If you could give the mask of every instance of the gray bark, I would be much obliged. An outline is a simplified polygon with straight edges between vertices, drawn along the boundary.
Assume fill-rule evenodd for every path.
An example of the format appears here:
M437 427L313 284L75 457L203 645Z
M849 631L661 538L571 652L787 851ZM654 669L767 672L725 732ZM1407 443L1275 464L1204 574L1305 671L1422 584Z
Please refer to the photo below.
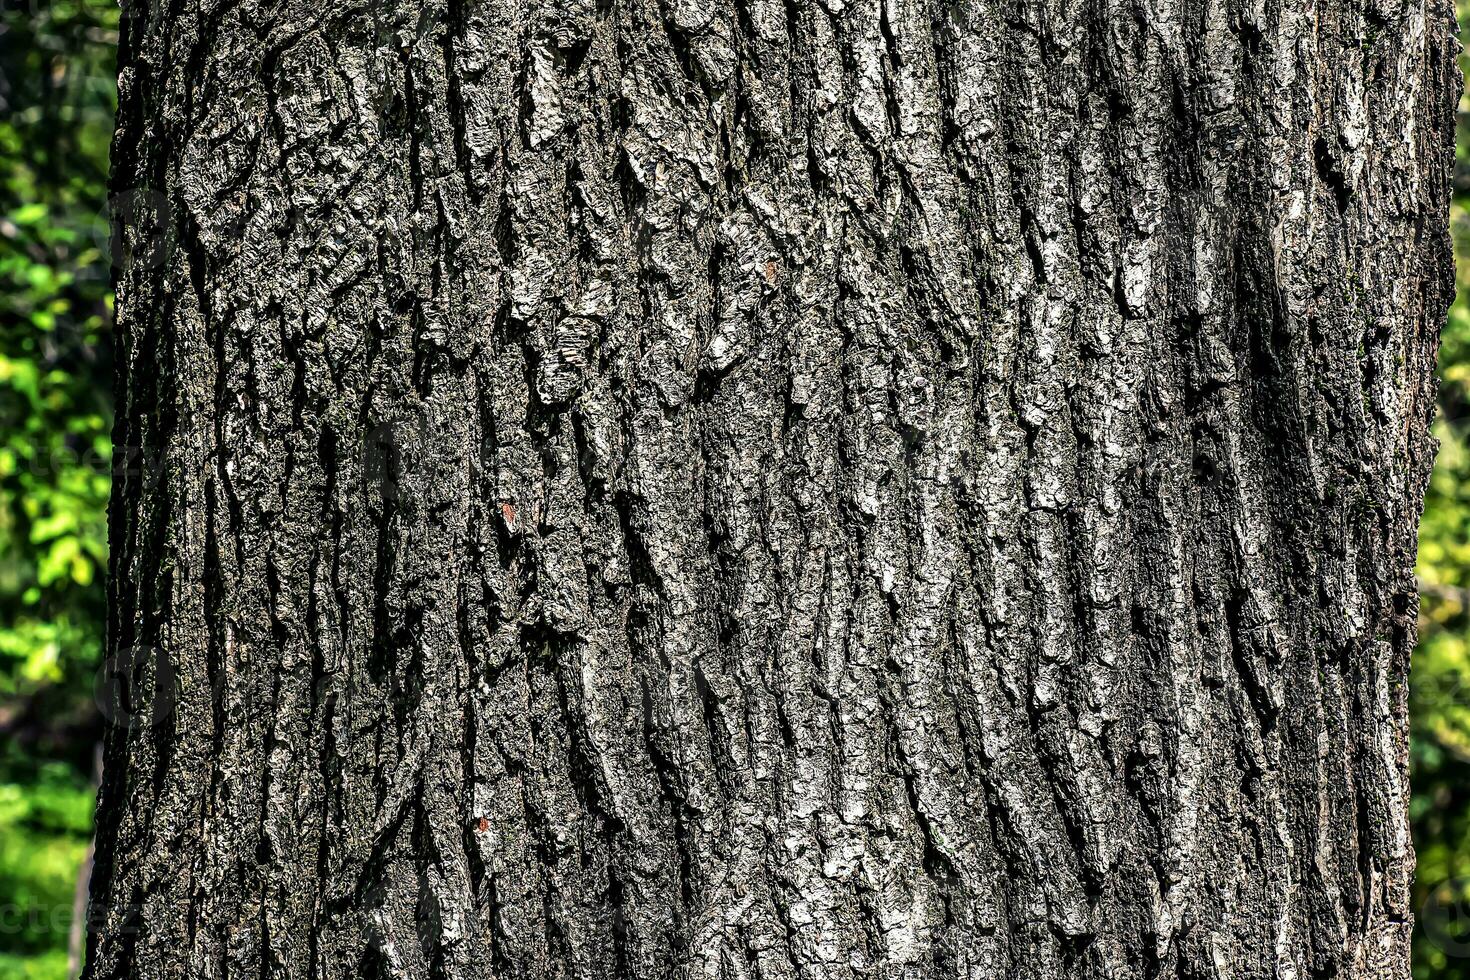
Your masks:
M119 283L119 451L141 461L114 492L110 646L155 700L114 712L100 805L88 978L939 978L1406 976L1410 930L1405 688L1417 600L1411 575L1420 498L1432 456L1433 356L1452 281L1446 230L1456 46L1446 0L1154 0L1074 3L905 0L377 0L367 3L172 0L167 9L127 11L114 189L136 194Z

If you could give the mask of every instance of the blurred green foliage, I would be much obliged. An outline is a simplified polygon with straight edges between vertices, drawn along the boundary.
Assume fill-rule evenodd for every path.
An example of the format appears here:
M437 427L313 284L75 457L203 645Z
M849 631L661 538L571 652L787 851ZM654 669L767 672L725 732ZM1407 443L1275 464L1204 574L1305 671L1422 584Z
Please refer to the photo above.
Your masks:
M111 0L0 0L0 193L0 745L0 961L0 980L64 978L76 877L87 848L92 816L91 760L100 725L90 694L102 642L111 380L109 333L111 296L105 181L115 105L114 60L118 10ZM1414 831L1420 862L1415 904L1440 928L1415 932L1415 980L1470 980L1470 915L1434 915L1435 909L1470 910L1470 126L1461 125L1453 222L1460 289L1443 336L1441 414L1435 430L1442 445L1424 511L1418 574L1423 585L1422 642L1414 657L1411 691Z
M106 564L104 508L109 485L110 371L106 341L110 302L105 180L115 98L112 71L118 9L107 2L42 3L4 12L0 68L0 417L6 421L0 432L0 696L30 695L81 670L91 673L99 653L103 598L97 583Z
M1414 948L1415 980L1470 980L1470 101L1462 97L1458 118L1455 187L1451 216L1457 271L1457 295L1441 337L1439 412L1434 430L1441 444L1424 506L1417 571L1421 585L1420 644L1414 655L1410 691L1412 783L1411 812L1418 862L1414 901L1419 919ZM1459 2L1462 48L1470 43L1470 1ZM1470 59L1461 54L1461 74L1470 69Z
M0 2L0 173L0 746L0 978L64 978L78 869L87 850L92 816L91 762L100 724L91 696L104 623L105 507L108 492L111 407L110 302L106 176L115 105L114 74L118 8L111 0Z

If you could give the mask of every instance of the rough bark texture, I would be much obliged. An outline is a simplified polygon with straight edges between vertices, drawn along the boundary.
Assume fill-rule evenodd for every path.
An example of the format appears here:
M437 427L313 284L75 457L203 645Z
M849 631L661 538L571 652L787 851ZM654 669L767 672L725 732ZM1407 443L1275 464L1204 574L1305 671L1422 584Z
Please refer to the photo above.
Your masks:
M1432 357L1452 278L1445 231L1456 47L1446 0L957 0L587 0L583 2L174 0L127 16L114 184L152 209L122 233L134 259L119 279L119 450L143 461L114 500L111 650L161 650L175 689L108 741L88 967L90 978L719 978L1406 977L1410 927L1404 687L1417 607L1411 570L1420 497L1431 459Z

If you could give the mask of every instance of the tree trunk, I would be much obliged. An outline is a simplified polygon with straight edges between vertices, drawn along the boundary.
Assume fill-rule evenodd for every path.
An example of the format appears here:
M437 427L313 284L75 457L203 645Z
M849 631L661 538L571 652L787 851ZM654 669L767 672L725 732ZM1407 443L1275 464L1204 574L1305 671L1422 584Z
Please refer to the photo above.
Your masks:
M87 966L89 978L735 978L1407 977L1412 856L1407 820L1405 681L1415 630L1414 535L1430 461L1436 334L1453 286L1446 230L1456 46L1446 1L1077 3L875 0L388 0L367 4L181 0L126 15L113 189L122 197L117 454L134 461L113 496L110 649L122 678L107 747Z

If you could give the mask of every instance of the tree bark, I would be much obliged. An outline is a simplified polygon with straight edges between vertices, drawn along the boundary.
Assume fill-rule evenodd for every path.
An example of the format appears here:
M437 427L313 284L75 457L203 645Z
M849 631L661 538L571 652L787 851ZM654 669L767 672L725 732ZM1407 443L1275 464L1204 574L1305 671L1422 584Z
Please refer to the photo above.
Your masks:
M1417 604L1412 571L1419 506L1432 455L1433 357L1453 281L1446 230L1457 46L1447 0L1040 2L876 0L380 0L364 3L177 0L126 12L113 190L133 202L120 229L118 453L139 461L114 488L109 650L124 663L133 701L110 709L87 968L88 978L720 978L1407 977L1411 928L1405 685Z

